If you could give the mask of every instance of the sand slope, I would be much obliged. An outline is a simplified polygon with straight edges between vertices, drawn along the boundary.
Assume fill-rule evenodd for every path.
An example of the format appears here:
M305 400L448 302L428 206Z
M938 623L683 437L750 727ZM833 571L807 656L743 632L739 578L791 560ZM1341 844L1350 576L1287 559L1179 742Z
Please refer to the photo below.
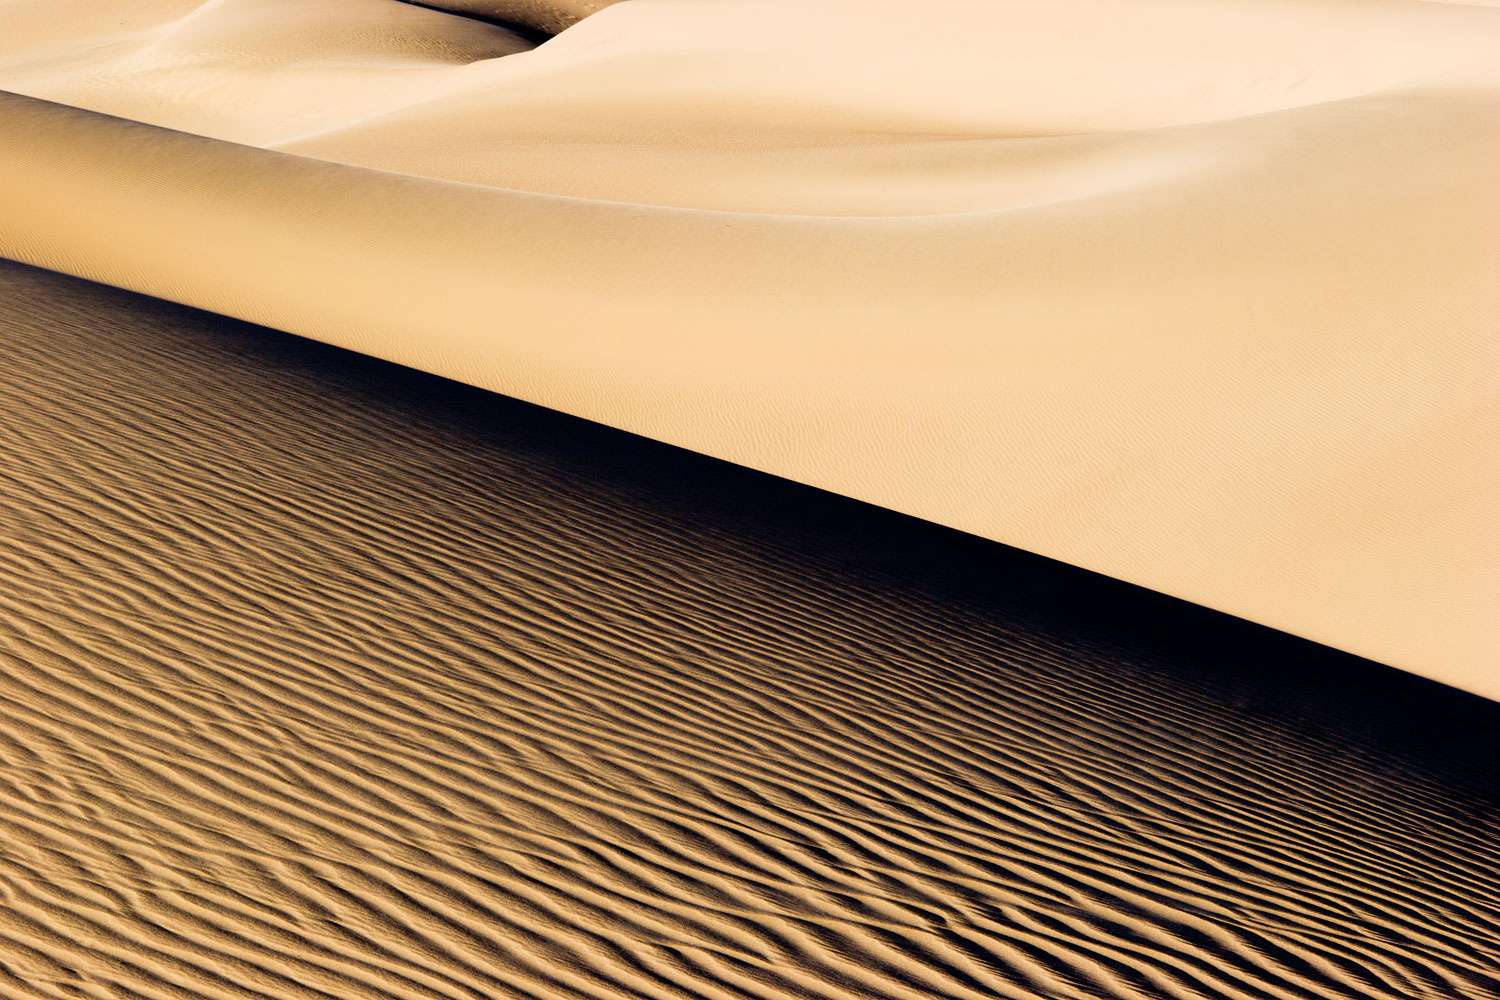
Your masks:
M152 2L73 6L9 0L0 87L149 123L141 125L19 96L0 100L1 166L0 253L341 344L1033 550L1500 697L1497 493L1500 387L1495 294L1500 21L1491 7L1412 2L944 2L925 9L924 31L898 6L828 0L636 0L610 7L536 49L497 27L388 0Z
M1500 827L1500 705L1088 574L306 342L13 264L0 265L0 420L0 964L3 997L916 1000L1018 998L1500 998Z

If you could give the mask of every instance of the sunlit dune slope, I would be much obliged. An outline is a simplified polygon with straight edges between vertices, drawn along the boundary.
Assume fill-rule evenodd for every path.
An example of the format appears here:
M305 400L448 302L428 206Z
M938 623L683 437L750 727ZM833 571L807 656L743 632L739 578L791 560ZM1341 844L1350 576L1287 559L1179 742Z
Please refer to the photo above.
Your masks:
M605 9L538 47L492 24L387 0L83 4L10 0L0 79L0 128L25 140L0 144L0 253L341 344L1029 549L1499 697L1498 524L1497 195L1500 21L1491 7L1415 2L942 2L921 8L839 0L634 0Z

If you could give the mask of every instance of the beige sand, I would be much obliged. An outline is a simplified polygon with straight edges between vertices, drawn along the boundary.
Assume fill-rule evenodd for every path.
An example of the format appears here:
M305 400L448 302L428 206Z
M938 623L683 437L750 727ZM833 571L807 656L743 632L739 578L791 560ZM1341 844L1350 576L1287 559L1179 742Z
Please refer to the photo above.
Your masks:
M1240 1000L1445 1000L1500 997L1499 704L1007 549L283 335L0 260L0 494L0 907L0 998L202 1000Z
M32 96L0 100L0 254L321 338L1017 545L1498 697L1497 496L1497 198L1500 14L1486 6L1415 2L1195 0L931 3L920 8L839 0L635 0L607 8L534 50L501 28L388 0L6 1L0 87Z

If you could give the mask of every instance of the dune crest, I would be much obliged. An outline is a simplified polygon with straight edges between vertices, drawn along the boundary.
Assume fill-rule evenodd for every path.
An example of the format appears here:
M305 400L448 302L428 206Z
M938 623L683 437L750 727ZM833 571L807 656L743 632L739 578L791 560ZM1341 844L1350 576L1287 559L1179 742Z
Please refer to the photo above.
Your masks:
M1494 268L1499 258L1497 12L1484 6L1406 2L966 2L930 4L925 32L895 7L833 0L636 0L604 9L539 47L494 25L389 0L129 2L106 16L97 5L9 0L0 88L0 129L25 141L0 144L0 254L343 345L1019 546L1500 698L1500 603L1495 600L1500 384Z

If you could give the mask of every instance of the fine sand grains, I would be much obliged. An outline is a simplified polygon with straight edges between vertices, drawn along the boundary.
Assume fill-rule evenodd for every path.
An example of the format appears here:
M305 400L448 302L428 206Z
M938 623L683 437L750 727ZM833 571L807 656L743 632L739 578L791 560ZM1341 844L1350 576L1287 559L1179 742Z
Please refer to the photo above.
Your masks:
M19 265L0 264L0 910L0 996L22 998L501 998L617 1000L1069 997L1472 998L1500 998L1499 705L1314 645L1007 549L307 342Z

